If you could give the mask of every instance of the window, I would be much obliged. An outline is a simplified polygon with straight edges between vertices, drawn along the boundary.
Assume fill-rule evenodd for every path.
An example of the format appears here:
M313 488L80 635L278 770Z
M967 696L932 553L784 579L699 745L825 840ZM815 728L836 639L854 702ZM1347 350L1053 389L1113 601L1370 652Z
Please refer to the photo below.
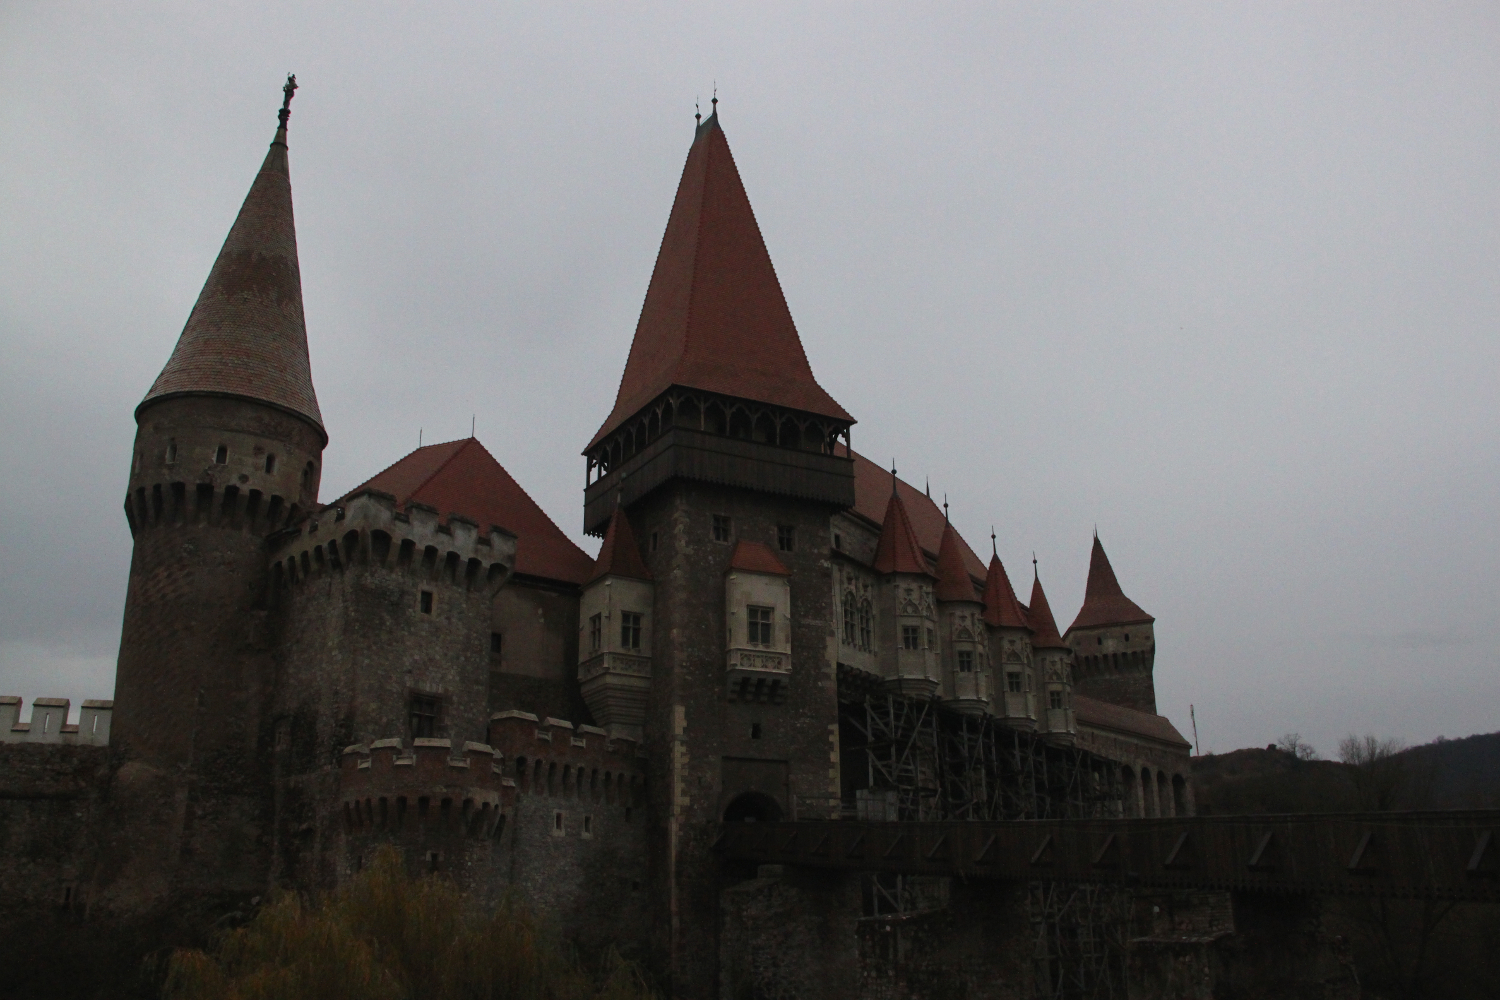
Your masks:
M639 650L641 643L641 629L642 617L641 613L621 612L621 647L628 650Z
M903 648L907 650L915 650L919 648L920 638L919 627L911 625L903 625L901 628Z
M833 545L836 550L842 551L842 538L840 533L835 532L833 536Z
M933 628L927 628L926 631L927 649L932 649L936 648L935 635Z
M593 652L599 652L602 644L602 613L596 613L590 617L589 626L590 650Z
M564 814L560 811L555 811L552 832L554 836L564 836Z
M274 473L276 464L276 456L273 454L268 454L265 461L265 472L269 474Z
M974 653L970 650L959 650L957 653L957 668L960 673L969 673L973 672Z
M747 621L748 641L750 645L768 646L772 645L772 607L747 606Z
M166 463L171 464L175 463L177 459L177 445L174 439L169 439L165 459Z
M214 460L215 464L226 464L228 455L227 446L220 444L216 450Z
M1023 680L1021 672L1007 672L1007 690L1011 693L1021 693L1023 689Z
M762 739L762 724L758 722L752 722L750 729L750 739Z
M412 738L431 738L435 736L439 709L439 701L435 696L414 694L410 698L410 725Z
M1059 710L1063 708L1063 693L1061 689L1053 689L1049 691L1049 708Z
M436 872L439 870L441 857L440 852L430 850L427 854L428 872Z
M424 590L420 592L419 603L420 610L422 614L433 614L433 592Z
M499 632L492 632L490 636L490 652L493 658L499 658L503 651L503 634Z
M658 532L650 532L649 551L653 553L657 551L658 545Z
M581 830L583 838L590 838L592 835L592 818L589 814L582 817L582 826Z
M731 541L732 527L730 516L715 514L712 518L713 539L717 542L727 542Z
M782 525L777 527L777 538L778 550L786 552L790 552L795 550L795 526Z
M856 617L855 598L853 592L845 592L843 603L843 627L844 645L852 647L856 644Z
M859 618L860 648L867 650L873 648L872 633L872 609L871 602L867 599L861 603L859 610Z

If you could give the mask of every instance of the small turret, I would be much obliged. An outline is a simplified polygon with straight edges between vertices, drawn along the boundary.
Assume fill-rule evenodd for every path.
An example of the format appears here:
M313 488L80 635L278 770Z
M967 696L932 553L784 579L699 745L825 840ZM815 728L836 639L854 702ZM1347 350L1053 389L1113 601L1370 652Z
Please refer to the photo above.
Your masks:
M1079 694L1153 714L1157 711L1154 688L1154 619L1124 594L1096 533L1093 543L1084 603L1066 635L1066 641L1074 653L1075 685Z
M883 520L873 565L876 572L882 574L880 621L894 630L881 644L881 672L890 686L901 693L931 698L940 687L936 628L935 579L918 542L907 511L898 493L893 468L891 496Z
M582 694L596 722L613 735L641 741L652 676L653 616L655 599L653 578L643 561L630 521L623 508L617 506L610 520L590 581L585 586L580 606L579 677Z
M963 559L960 539L949 522L945 526L938 553L936 595L941 625L941 644L947 699L955 710L976 714L985 713L990 703L988 651L983 620L983 607Z
M993 552L987 573L984 597L984 621L990 633L990 660L993 665L995 714L1005 718L1014 727L1029 729L1035 728L1037 716L1036 695L1037 686L1032 669L1031 631L997 552Z
M1033 667L1043 687L1044 702L1041 710L1044 723L1039 729L1050 734L1071 737L1075 729L1071 700L1071 651L1059 634L1038 574L1035 575L1028 616L1032 631Z

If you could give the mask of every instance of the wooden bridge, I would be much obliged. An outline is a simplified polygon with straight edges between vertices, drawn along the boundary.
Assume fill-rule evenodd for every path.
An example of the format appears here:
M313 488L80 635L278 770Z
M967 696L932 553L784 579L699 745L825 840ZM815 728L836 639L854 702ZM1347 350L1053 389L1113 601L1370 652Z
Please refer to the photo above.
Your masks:
M1152 819L907 822L815 821L724 824L716 847L727 859L853 870L1009 880L1120 884L1168 889L1211 889L1311 895L1365 895L1500 902L1500 810L1487 810Z

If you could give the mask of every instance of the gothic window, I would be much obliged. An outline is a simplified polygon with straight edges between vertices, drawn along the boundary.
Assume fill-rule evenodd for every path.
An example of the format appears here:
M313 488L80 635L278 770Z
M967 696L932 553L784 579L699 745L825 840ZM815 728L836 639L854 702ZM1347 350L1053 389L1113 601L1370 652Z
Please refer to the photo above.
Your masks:
M642 617L641 613L621 612L621 647L627 650L639 650L641 642L641 625Z
M590 650L593 652L599 652L602 644L602 613L597 613L592 615L589 621L590 635Z
M777 541L779 550L785 552L790 552L795 550L795 526L781 525L777 527Z
M856 642L856 615L855 598L853 592L846 592L843 601L843 641L846 646L853 647Z
M1063 691L1055 688L1048 691L1049 703L1049 709L1063 709Z
M1007 673L1007 690L1011 693L1021 693L1023 689L1023 682L1022 673L1013 671Z
M773 630L772 621L773 608L750 605L747 609L747 619L748 641L750 645L765 646L771 646Z
M714 514L712 518L713 541L726 543L731 540L732 530L731 518L727 515Z
M957 653L957 668L960 673L971 673L973 670L973 652L970 650L959 650Z
M907 650L918 650L920 641L920 631L918 626L908 625L901 626L903 648Z
M410 726L412 738L431 738L435 736L439 711L439 702L435 696L414 694L410 696L409 708Z
M872 609L871 602L867 599L861 602L859 610L859 622L860 648L868 650L873 648L872 631Z

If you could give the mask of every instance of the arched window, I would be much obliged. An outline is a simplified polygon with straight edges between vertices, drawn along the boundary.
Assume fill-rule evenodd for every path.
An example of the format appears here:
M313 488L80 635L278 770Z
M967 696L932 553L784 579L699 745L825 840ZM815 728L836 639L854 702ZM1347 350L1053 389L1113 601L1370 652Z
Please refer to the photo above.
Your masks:
M873 647L872 630L872 606L870 600L866 599L860 603L858 619L859 627L860 649L869 650Z
M853 592L846 592L842 603L843 625L843 641L846 646L854 647L856 643L856 611L855 598Z

